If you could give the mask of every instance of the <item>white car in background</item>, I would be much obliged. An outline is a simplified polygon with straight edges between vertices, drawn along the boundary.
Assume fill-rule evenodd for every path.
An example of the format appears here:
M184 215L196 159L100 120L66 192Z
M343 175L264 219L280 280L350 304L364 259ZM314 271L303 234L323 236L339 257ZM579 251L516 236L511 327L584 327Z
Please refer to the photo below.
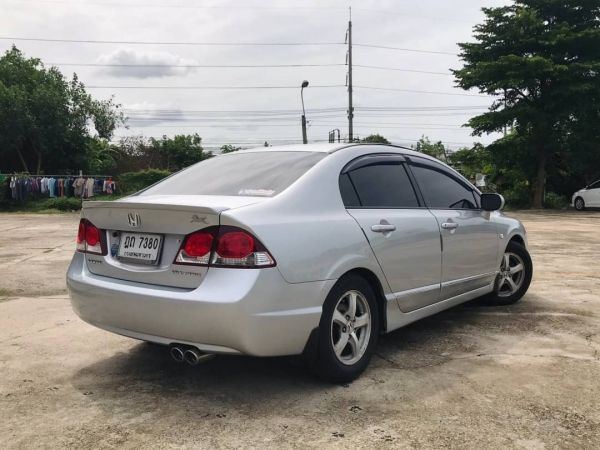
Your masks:
M573 194L571 204L576 210L581 211L588 207L600 207L600 180L599 180L578 191Z

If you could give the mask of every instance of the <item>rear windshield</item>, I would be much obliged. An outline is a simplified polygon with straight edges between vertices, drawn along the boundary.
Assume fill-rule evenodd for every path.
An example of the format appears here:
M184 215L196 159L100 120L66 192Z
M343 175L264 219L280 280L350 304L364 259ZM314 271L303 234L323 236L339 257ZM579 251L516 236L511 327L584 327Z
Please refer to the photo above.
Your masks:
M172 176L140 193L140 195L213 195L236 196L254 196L271 197L283 191L326 155L324 153L308 152L242 152L218 156L206 160L192 166Z

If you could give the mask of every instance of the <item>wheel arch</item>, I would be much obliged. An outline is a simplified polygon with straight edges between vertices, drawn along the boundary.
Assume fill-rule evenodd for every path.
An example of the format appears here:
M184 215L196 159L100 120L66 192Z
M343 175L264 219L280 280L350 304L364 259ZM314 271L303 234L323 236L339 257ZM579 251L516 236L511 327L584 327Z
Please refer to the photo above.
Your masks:
M380 334L385 333L387 328L387 301L381 280L379 278L374 272L369 269L362 267L359 267L346 271L339 279L352 274L357 275L366 280L372 288L375 295L378 308L379 318L379 330Z
M518 234L514 234L509 240L507 245L511 243L509 242L515 242L523 246L524 247L526 247L526 243L524 237Z

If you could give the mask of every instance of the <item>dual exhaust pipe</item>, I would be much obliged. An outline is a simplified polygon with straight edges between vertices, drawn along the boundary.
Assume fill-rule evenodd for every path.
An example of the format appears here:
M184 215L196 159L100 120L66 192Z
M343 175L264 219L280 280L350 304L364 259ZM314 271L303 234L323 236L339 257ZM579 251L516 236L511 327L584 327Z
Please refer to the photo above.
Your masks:
M173 345L170 349L170 354L173 360L179 363L186 362L193 366L198 365L199 363L207 361L213 358L216 355L212 354L202 353L196 348L187 346Z

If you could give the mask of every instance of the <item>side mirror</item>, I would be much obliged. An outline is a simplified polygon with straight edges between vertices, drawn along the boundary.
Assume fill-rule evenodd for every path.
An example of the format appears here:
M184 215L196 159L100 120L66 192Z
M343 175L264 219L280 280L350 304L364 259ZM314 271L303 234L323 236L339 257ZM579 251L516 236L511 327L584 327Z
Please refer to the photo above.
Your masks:
M504 207L505 201L503 196L499 194L495 193L482 193L481 196L481 208L486 211L496 211L500 210Z

